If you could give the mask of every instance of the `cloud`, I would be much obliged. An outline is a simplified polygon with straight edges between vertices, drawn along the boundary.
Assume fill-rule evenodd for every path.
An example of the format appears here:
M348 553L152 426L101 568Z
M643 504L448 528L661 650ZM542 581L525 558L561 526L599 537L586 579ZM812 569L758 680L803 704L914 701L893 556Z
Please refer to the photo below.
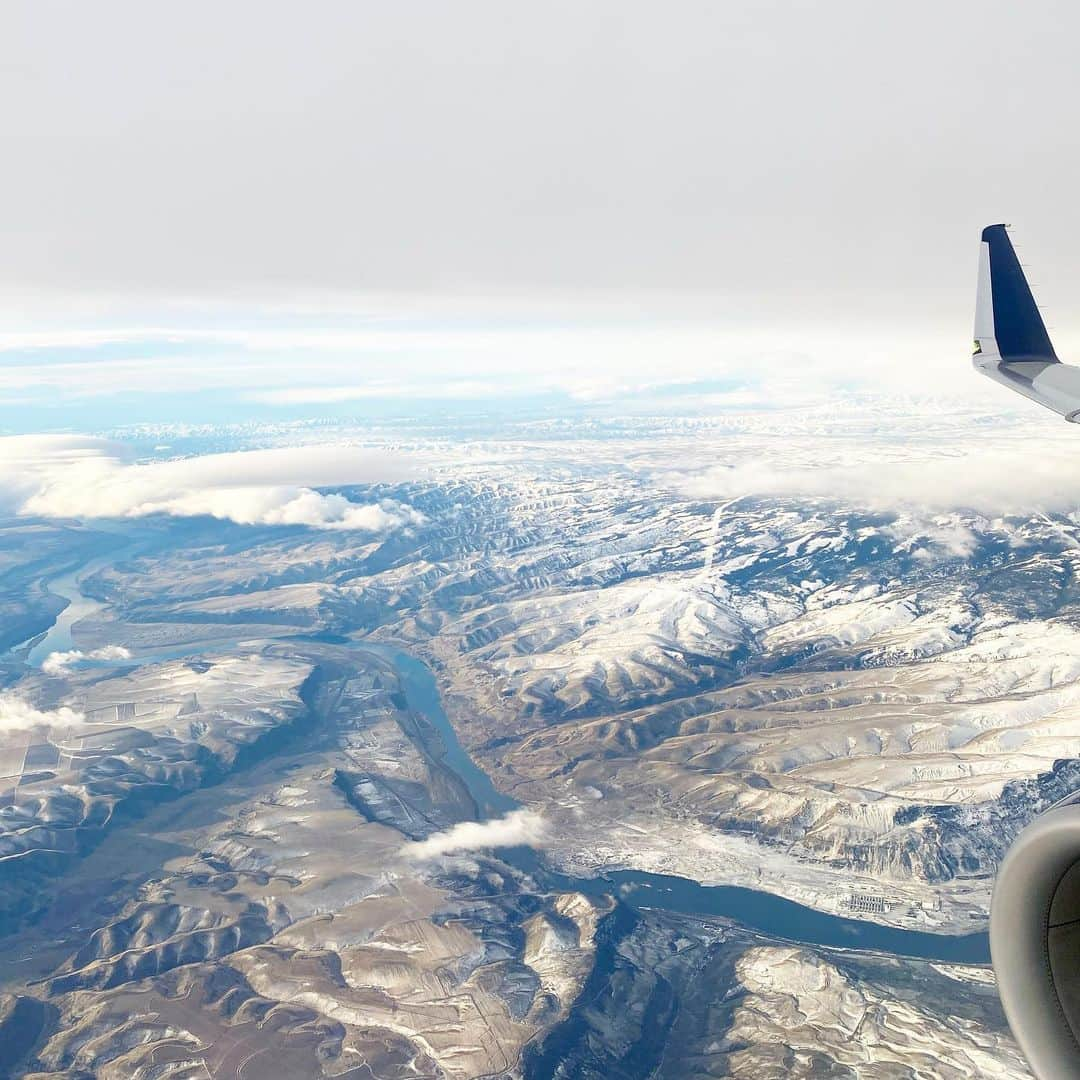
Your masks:
M447 830L435 834L422 841L407 844L402 852L410 859L430 859L445 855L495 848L522 845L539 846L547 840L547 826L543 818L534 811L520 808L502 817L479 822L462 822Z
M1080 504L1080 454L1066 446L1034 442L1001 450L977 445L965 453L923 453L904 460L891 460L881 453L875 461L862 446L852 450L864 459L846 464L833 461L819 466L799 462L788 465L762 460L712 467L700 473L675 478L675 484L688 494L705 498L762 497L804 497L828 499L874 509L917 508L926 512L966 509L992 515L1029 512L1075 510Z
M930 561L942 556L965 559L972 556L980 543L976 530L953 514L931 516L902 514L896 521L881 531L896 543L898 549L905 549L915 558L922 561Z
M52 652L46 657L41 666L41 670L46 674L53 675L64 675L74 664L86 661L106 661L128 659L133 655L126 647L115 645L109 645L97 649L86 651L76 649L63 652Z
M785 408L835 397L846 388L925 395L929 384L936 395L969 403L978 398L1000 409L1016 405L963 362L941 367L942 351L954 345L919 333L894 331L884 343L875 334L869 357L866 334L850 327L830 327L815 335L805 324L791 330L711 313L642 321L636 311L608 311L603 305L530 311L526 302L500 296L482 308L484 327L476 327L477 316L450 304L445 314L392 305L363 322L357 312L326 312L283 327L273 308L238 309L214 318L215 327L194 313L168 326L9 331L0 325L0 406L25 399L50 407L81 402L105 409L113 396L150 401L163 394L201 420L207 391L243 410L257 406L310 411L371 401L490 400L533 394L564 395L583 407L611 401L685 400L693 411L761 406Z
M82 724L85 719L84 714L65 706L51 711L39 710L17 695L9 691L0 691L0 733L23 731L43 726L51 727Z
M984 4L974 20L967 5L916 4L932 22L852 0L828 4L687 4L671 19L647 3L522 5L511 21L502 3L428 4L420 20L410 5L330 2L300 20L293 5L171 5L165 33L157 4L5 5L5 46L26 62L0 65L1 99L21 104L5 121L4 201L19 208L19 228L6 231L0 286L8 319L23 296L45 311L100 306L103 293L133 304L256 295L364 296L389 288L422 295L461 286L494 291L558 286L567 294L616 291L656 306L693 291L704 304L770 302L760 319L867 320L867 354L910 322L938 316L958 344L958 313L969 308L976 230L1003 198L1025 210L1044 265L1065 299L1076 289L1068 253L1078 225L1069 178L1080 152L1058 136L1079 80L1070 47L1080 22L1072 5L1054 5L1054 18L1032 18L1024 4ZM1003 62L1016 41L1043 61L979 89L982 115L1021 115L1011 154L998 156L994 185L976 182L986 138L952 58L975 54ZM749 90L754 107L723 111L724 139L705 139L724 103ZM925 59L918 80L893 77L914 54ZM560 58L558 84L548 78L552 56ZM1055 168L1033 168L1052 148ZM927 198L927 162L933 163L933 199ZM199 53L199 78L189 75L193 49ZM363 140L341 139L341 131L364 131ZM258 47L249 31L258 12Z
M407 399L426 398L471 400L522 391L521 385L515 382L505 382L476 379L444 379L433 378L409 382L395 382L375 381L371 383L329 386L300 386L258 391L247 395L250 401L270 405L311 405L334 404L371 399Z
M81 518L134 517L156 514L183 516L208 515L242 524L302 525L314 528L382 533L424 522L423 514L409 506L389 499L356 504L342 495L317 492L313 487L400 480L413 471L400 455L349 446L314 446L218 454L164 461L131 463L122 447L105 440L78 436L23 436L0 439L0 504L20 515Z

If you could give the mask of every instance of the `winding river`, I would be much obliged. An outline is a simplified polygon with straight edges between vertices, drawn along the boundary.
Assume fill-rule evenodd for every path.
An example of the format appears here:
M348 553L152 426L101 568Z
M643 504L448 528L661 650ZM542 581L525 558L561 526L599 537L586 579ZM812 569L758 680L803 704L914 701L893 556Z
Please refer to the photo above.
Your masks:
M535 877L544 887L559 891L576 891L595 896L616 894L632 908L660 909L686 915L717 916L731 919L752 930L793 942L816 946L850 948L951 963L989 963L988 934L951 935L896 928L825 913L766 892L734 886L705 886L689 879L631 870L614 871L597 878L565 876L546 867L537 851L525 847L502 850L501 857ZM520 806L515 800L497 790L488 776L469 756L446 715L433 673L421 660L399 649L360 641L355 648L389 659L397 668L410 709L424 716L439 733L446 749L441 762L462 780L483 817L499 816ZM49 590L70 602L47 633L27 653L26 662L38 667L51 652L72 650L71 626L102 605L82 592L81 582L100 568L118 559L116 551L49 581ZM219 639L139 655L139 664L195 654L204 649L229 647ZM283 640L308 635L281 635Z
M26 662L38 668L50 653L71 651L75 648L72 637L72 627L74 623L91 615L102 607L101 603L85 595L81 590L80 582L116 560L117 556L115 552L94 559L50 580L47 586L50 592L68 601L67 605L59 614L51 627L29 650L26 656Z
M734 886L704 886L690 879L631 870L612 871L596 878L570 877L545 868L534 850L518 848L501 853L509 862L533 874L554 890L577 891L592 895L617 893L630 907L661 909L688 915L728 917L753 930L795 942L830 947L846 947L953 963L989 963L988 934L948 935L896 928L821 912L770 893ZM498 791L461 745L445 712L433 673L422 661L402 651L363 645L391 659L400 674L410 708L424 715L440 734L447 748L443 763L461 778L484 816L500 815L520 806L515 800Z

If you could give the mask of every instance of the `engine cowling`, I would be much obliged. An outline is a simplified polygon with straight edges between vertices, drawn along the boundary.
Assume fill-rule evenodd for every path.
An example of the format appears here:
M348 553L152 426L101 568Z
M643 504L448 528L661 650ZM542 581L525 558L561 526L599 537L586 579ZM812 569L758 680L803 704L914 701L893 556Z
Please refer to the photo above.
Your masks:
M990 946L999 992L1011 1028L1038 1080L1080 1080L1080 792L1046 811L1019 835L999 869L991 905Z

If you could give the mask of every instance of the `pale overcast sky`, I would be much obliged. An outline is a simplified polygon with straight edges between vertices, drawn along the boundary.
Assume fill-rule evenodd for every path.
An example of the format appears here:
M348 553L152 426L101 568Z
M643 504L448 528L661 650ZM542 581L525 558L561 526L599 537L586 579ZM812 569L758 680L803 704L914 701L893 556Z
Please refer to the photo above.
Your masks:
M193 305L263 308L300 304L357 314L403 303L412 316L442 320L563 305L579 323L620 308L646 320L701 319L715 326L843 335L870 342L908 334L967 349L979 227L1010 220L1060 345L1080 344L1080 209L1077 135L1080 17L1073 3L717 0L710 2L448 2L162 3L9 0L0 6L0 194L4 215L0 268L0 331L29 331L111 312L129 320L182 300Z

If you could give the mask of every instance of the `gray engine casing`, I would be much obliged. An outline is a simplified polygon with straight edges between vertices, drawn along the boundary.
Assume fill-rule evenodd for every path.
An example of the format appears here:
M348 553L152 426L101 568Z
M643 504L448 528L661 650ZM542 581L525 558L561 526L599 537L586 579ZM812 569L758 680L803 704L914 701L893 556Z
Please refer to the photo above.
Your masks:
M1080 792L1044 812L1019 835L999 869L991 905L990 948L1000 995L1011 1029L1039 1080L1080 1080Z

